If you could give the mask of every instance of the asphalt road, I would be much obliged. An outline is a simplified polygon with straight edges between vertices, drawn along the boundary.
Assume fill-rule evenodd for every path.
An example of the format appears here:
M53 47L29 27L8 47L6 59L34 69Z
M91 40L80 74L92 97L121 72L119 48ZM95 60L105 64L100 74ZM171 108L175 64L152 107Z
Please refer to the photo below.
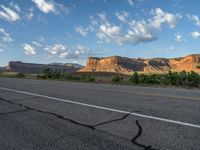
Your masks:
M46 81L19 79L12 79L0 78L0 149L3 150L151 150L155 149L164 150L200 150L200 91L196 90L175 89L163 88L140 87L77 83L54 81Z

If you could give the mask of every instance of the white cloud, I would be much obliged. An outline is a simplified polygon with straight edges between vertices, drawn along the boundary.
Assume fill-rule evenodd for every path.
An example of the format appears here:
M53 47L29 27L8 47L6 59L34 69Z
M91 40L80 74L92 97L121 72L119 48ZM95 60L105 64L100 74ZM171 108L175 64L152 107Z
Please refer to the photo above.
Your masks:
M129 15L129 13L124 11L120 12L116 12L116 14L115 14L120 21L124 23L125 23L127 18Z
M34 7L30 7L26 13L25 11L24 17L25 19L30 20L34 17Z
M200 27L200 18L198 16L194 15L190 16L192 15L187 15L189 19L193 20L195 22L196 26Z
M66 7L62 4L56 3L55 1L51 0L52 1L42 0L32 0L36 5L39 9L40 10L44 13L48 14L49 13L59 14L64 13L66 14L69 13L70 9Z
M177 42L181 42L185 41L185 40L182 35L178 34L175 34L175 41Z
M130 30L129 28L127 35L126 33L125 38L123 38L125 43L138 44L140 43L153 41L157 39L157 35L156 37L155 32L151 25L144 21L131 21L133 22L129 23L130 27Z
M13 40L10 34L6 32L3 28L0 28L0 38L2 39L3 43L8 43L13 41Z
M88 48L84 46L80 45L77 45L75 49L74 55L78 56L88 54Z
M106 17L106 13L104 12L102 13L98 13L97 16L104 22L106 22L107 18Z
M14 8L17 12L21 12L21 8L15 3L14 2L10 2L9 5Z
M90 55L89 49L87 47L80 45L75 46L74 49L73 47L71 51L67 50L69 51L65 51L61 53L60 53L59 57L64 59L68 58L69 59L75 59L83 57L88 57L86 56Z
M153 12L150 12L154 15L152 19L150 19L150 22L152 22L152 26L156 28L160 28L163 23L167 23L171 28L174 28L176 26L178 19L182 18L183 17L179 14L174 14L166 12L165 12L161 9L159 8L157 8L151 11Z
M108 24L102 24L99 28L99 32L98 30L97 36L100 40L104 40L108 43L114 41L119 44L121 44L120 39L116 39L119 37L120 31L120 27L116 26L111 26L111 25L107 23Z
M30 12L26 14L26 18L29 20L31 20L32 19L34 15L33 12Z
M43 48L49 52L49 53L53 55L58 54L64 51L65 49L66 51L66 46L61 44L55 44L51 46L47 46L46 48Z
M2 5L0 5L0 8L3 10L0 10L0 18L4 19L10 22L13 22L21 19L19 14L15 11L9 8Z
M75 28L75 31L79 33L81 35L85 37L87 36L89 29L90 28L84 28L81 26L79 26Z
M70 53L66 51L67 52L64 52L60 53L59 57L63 59L67 58L70 54Z
M54 12L55 13L56 12L54 4L52 2L48 2L45 0L32 0L41 11L45 13Z
M99 39L100 40L99 43L101 43L104 41L108 43L115 43L120 45L125 43L130 44L134 44L132 45L138 44L143 42L147 42L155 40L157 38L153 30L154 30L152 26L148 23L144 21L137 21L133 20L129 22L128 23L128 28L126 32L127 33L123 33L120 27L115 25L112 25L107 21L100 25L96 35Z
M42 47L42 44L35 41L32 41L32 45L33 44L38 47Z
M162 31L162 28L163 24L167 24L170 28L174 28L181 17L181 15L179 14L174 14L166 12L159 8L155 8L157 9L151 11L151 13L152 17L146 20L142 19L138 20L134 20L129 17L128 18L129 14L128 12L118 12L115 14L117 17L121 22L120 26L108 20L105 12L96 14L96 18L95 16L90 16L91 22L91 24L87 27L83 29L88 29L89 27L89 32L93 33L97 36L98 40L97 44L101 44L105 42L108 43L112 43L120 45L125 44L135 45L141 43L145 43L153 41L157 39L157 33Z
M191 33L192 35L195 39L200 38L200 32L196 31L195 31Z
M128 0L126 1L130 4L129 5L133 6L133 0Z
M25 50L25 54L30 55L36 55L36 51L34 47L29 44L26 43L22 45L24 50Z
M88 47L81 45L72 46L68 46L60 44L54 44L51 46L47 46L43 49L47 51L48 51L48 55L47 56L51 58L54 56L64 59L78 59L87 57L91 55L96 55L96 52L94 53L91 52Z

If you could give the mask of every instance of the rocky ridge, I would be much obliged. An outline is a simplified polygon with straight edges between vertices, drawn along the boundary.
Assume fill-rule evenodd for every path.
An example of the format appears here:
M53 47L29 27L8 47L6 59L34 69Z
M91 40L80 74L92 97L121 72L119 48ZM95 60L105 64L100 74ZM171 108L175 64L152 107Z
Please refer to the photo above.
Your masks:
M91 57L88 58L86 66L79 70L77 71L82 72L114 72L126 74L133 73L131 72L137 71L147 73L159 73L171 71L175 71L179 72L184 70L187 71L194 71L200 73L200 69L196 66L200 66L200 54L192 54L194 55L189 55L185 57L175 58L168 58L170 59L164 58L154 58L150 59L136 58L131 58L116 56L107 57L103 58Z

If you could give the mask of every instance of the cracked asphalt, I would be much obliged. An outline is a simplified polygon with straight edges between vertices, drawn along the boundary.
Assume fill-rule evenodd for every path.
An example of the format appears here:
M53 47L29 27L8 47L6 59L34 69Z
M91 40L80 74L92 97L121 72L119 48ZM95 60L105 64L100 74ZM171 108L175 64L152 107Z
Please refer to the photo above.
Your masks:
M132 115L131 113L135 113L198 125L200 125L200 91L195 90L160 88L123 86L96 84L78 83L55 81L30 80L22 79L12 79L0 78L0 87L33 93L68 100L98 106L111 108L117 110L122 110L130 113L125 114L117 112L65 102L28 94L11 91L0 88L0 149L5 150L84 150L161 150L200 150L200 128L186 125Z

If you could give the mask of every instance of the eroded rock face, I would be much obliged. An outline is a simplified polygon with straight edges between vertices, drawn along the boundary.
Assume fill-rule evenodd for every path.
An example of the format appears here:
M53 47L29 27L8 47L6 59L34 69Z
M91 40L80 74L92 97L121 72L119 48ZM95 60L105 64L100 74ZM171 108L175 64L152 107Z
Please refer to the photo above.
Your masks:
M188 71L192 71L192 70L197 72L200 73L200 69L197 69L197 66L200 66L200 55L195 54L197 55L190 55L185 57L169 59L159 58L147 59L143 59L139 58L137 59L115 56L110 57L102 58L89 57L87 63L85 67L79 70L81 72L114 72L126 74L131 73L135 71L138 71L146 73L160 73L170 71L184 71L182 70Z
M8 66L5 69L5 71L19 72L26 73L30 73L35 74L42 73L44 69L49 68L53 70L57 70L63 72L75 72L77 69L72 66L68 66L54 65L37 64L30 63L16 62L9 62Z

